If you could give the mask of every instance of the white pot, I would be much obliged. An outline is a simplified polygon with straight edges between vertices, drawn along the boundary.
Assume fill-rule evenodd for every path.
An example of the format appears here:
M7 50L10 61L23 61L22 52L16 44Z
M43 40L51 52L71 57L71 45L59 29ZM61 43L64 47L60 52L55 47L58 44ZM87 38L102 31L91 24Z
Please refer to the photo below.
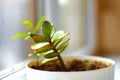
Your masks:
M110 66L105 68L94 70L86 71L70 72L52 72L48 71L36 70L29 67L29 66L33 65L35 61L32 61L27 64L27 71L26 69L27 76L27 80L114 80L114 68L115 62L113 60L105 58L92 56L64 56L64 58L63 56L64 60L78 59L89 60L93 60L102 61L106 63L113 64Z

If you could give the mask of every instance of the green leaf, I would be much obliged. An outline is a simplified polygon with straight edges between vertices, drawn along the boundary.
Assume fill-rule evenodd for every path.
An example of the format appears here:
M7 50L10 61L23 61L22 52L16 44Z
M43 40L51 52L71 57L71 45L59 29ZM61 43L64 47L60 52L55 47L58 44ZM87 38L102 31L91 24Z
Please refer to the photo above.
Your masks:
M29 34L33 41L37 43L44 42L48 42L48 38L46 36L38 35L34 33L30 33L29 31L28 35Z
M52 52L52 53L47 54L46 53L45 58L52 58L57 57L58 53Z
M59 31L55 32L55 33L52 38L52 41L54 41L58 38L64 34L64 31Z
M50 37L52 38L55 33L56 30L55 29L53 25L52 24L52 29Z
M40 36L32 36L32 40L37 43L44 42L48 42L48 38L47 38L44 36L38 35Z
M42 26L42 30L44 35L50 37L51 33L53 29L53 27L50 22L46 21L45 21Z
M13 39L22 38L26 38L24 37L30 36L26 33L17 33L19 34L15 34L12 38Z
M65 50L68 45L68 43L58 51L60 52L58 53L61 53Z
M49 42L45 42L41 43L38 43L34 45L31 46L32 49L38 49L43 47L46 46L50 45Z
M36 33L40 28L42 23L46 18L46 16L42 16L38 21L36 26L35 27L33 31L33 33Z
M59 44L60 44L60 43L63 39L64 38L59 38L61 39L56 39L58 40L54 41L54 43L53 43L55 47Z
M47 45L49 46L45 46L35 50L35 51L33 52L42 54L45 53L43 54L47 53L53 49L53 46Z
M55 39L54 40L53 42L55 46L57 46L69 33L66 33L64 34L59 37Z
M59 51L59 53L63 52L68 45L70 39L67 39L67 40L60 44L58 48L57 48Z
M32 23L28 20L25 20L25 22L24 20L22 24L26 25L28 28L28 29L32 29L33 27Z
M45 59L42 61L42 65L43 64L50 62L53 62L59 59L56 57L49 59Z
M51 53L55 52L52 50L53 48L52 49L45 52L39 53L44 56L50 53Z

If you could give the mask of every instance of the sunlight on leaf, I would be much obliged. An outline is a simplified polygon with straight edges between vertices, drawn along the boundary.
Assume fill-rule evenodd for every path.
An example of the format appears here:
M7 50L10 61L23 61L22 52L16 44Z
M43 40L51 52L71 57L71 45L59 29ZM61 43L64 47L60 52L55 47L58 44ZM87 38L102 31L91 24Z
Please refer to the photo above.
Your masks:
M52 30L50 35L51 39L55 33L55 31L56 31L54 26L52 24Z
M41 53L39 54L47 53L53 49L53 46L47 45L46 46L40 47L40 48L35 50L35 53Z
M54 39L53 42L55 46L57 46L69 33L66 33L64 34L59 37Z
M32 49L38 49L45 46L49 45L49 42L44 42L42 43L38 43L34 45L31 46Z
M58 58L56 57L54 58L48 59L44 59L42 62L42 64L49 63L47 62L52 62L58 60Z
M64 34L64 31L58 31L53 35L52 40L53 42L57 39Z
M70 39L67 39L67 40L60 44L58 48L58 49L60 53L64 51L67 46L68 46L69 42Z
M44 56L46 55L54 52L54 50L50 49L52 50L50 50L46 52L40 53L41 54Z

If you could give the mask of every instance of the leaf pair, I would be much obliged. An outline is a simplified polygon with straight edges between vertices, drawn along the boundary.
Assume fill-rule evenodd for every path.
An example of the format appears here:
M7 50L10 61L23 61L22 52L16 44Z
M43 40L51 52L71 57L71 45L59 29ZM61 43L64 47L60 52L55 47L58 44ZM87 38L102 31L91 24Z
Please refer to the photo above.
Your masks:
M52 41L54 45L58 51L59 53L63 52L68 45L70 39L68 37L65 41L64 38L70 33L64 33L64 31L57 31L52 38Z
M42 61L45 63L52 61L54 61L58 59L57 56L60 55L61 51L62 53L68 45L69 41L69 38L63 39L70 33L64 33L64 31L60 30L62 31L56 31L54 27L49 21L45 21L42 26L42 29L43 35L39 35L32 33L30 33L30 35L33 40L36 44L31 47L34 51L34 53L36 53L44 56L46 58Z
M42 23L46 18L46 16L42 16L38 21L35 27L33 27L33 25L31 21L27 20L23 21L23 24L26 25L27 28L33 32L30 33L36 33L39 29L40 28ZM15 39L20 38L24 38L29 39L30 38L27 32L23 32L25 33L18 33L16 34L11 38Z
M41 62L44 63L45 63L57 60L57 55L59 54L54 51L54 46L50 45L50 43L48 42L41 42L43 43L38 43L34 45L33 45L30 47L34 50L34 54L39 54L45 57L45 59Z
M31 47L33 51L33 55L36 56L37 56L37 59L40 55L44 56L44 58L42 62L43 63L45 63L53 61L59 60L60 64L64 67L64 63L62 59L61 58L60 53L61 53L65 50L69 43L69 40L71 40L67 37L69 33L64 33L64 31L60 30L62 31L56 31L54 26L53 25L53 24L48 21L44 21L46 17L47 16L43 16L43 17L39 19L37 24L34 28L33 25L29 20L24 21L23 24L26 25L29 30L31 30L31 32L27 33L19 33L14 36L13 35L13 39L19 38L23 37L27 39L31 38L34 43ZM42 29L42 33L44 34L37 34L37 31L41 28L39 27L43 27L40 29ZM44 23L41 25L42 21ZM31 55L32 54L28 55L31 56Z

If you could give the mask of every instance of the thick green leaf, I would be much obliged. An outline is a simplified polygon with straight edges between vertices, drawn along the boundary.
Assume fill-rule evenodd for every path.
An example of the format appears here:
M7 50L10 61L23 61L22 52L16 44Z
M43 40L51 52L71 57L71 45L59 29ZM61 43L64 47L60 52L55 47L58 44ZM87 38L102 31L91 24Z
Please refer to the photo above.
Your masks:
M42 61L42 65L43 64L50 62L53 62L59 59L56 57L49 59L45 59Z
M16 34L11 38L15 39L20 38L24 38L28 36L30 36L26 33L19 33L17 34Z
M52 38L52 42L56 42L54 41L58 39L59 38L61 38L59 37L64 35L64 31L59 31L55 32L55 33Z
M49 42L45 42L41 43L38 43L34 45L31 46L32 49L38 49L43 47L46 46L50 45Z
M33 27L32 23L28 20L25 20L25 22L24 20L22 24L26 25L28 28L28 29L32 29Z
M41 53L40 54L44 56L50 53L51 53L55 52L53 50L49 50L49 51Z
M60 53L64 51L62 50L66 50L65 49L68 45L70 39L67 39L67 40L60 44L58 48L56 49L59 50Z
M49 45L46 45L46 46L38 48L39 49L34 50L35 53L41 53L39 54L47 53L53 49L53 46Z
M59 38L61 39L56 39L58 40L54 41L54 43L53 43L55 47L60 44L63 39L64 38Z
M55 29L53 25L52 24L52 29L50 37L52 38L55 33L56 30Z
M51 34L53 27L50 22L46 21L45 21L42 26L42 30L44 35L50 37L51 35Z
M53 42L54 44L56 46L61 43L61 41L70 33L66 33L56 39L55 38Z
M32 38L34 42L38 43L43 42L47 42L48 40L49 39L44 36L38 35L40 36L33 36Z
M47 54L46 53L45 58L52 58L57 57L58 53L52 52L52 53Z
M60 39L65 37L70 33L66 33L64 34L58 38L56 39Z
M66 44L66 45L59 50L59 53L62 53L67 47L69 43Z
M33 31L33 33L36 33L40 28L42 23L46 18L46 16L42 16L38 21L36 26L35 27Z

